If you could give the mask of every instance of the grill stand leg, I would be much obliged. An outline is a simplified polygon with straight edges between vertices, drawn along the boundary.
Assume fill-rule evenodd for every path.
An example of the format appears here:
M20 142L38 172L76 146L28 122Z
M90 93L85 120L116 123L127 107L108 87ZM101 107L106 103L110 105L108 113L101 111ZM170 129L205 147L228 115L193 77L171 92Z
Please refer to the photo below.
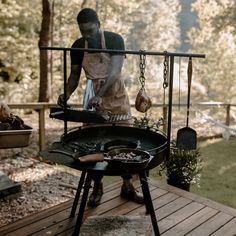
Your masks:
M80 178L78 186L74 200L70 215L70 217L74 217L76 211L80 196L81 192L84 182L86 174L87 173L83 171Z
M91 182L92 178L91 179L91 174L88 173L86 177L84 185L84 189L81 202L80 205L79 213L78 214L76 223L75 228L73 235L73 236L77 236L79 235L81 224L82 226L83 216L84 212L88 196L89 190L91 186Z
M139 173L140 180L143 193L147 214L151 214L150 215L155 236L160 236L160 234L159 230L155 213L154 207L153 207L151 195L149 189L148 183L147 181L146 172L144 171Z

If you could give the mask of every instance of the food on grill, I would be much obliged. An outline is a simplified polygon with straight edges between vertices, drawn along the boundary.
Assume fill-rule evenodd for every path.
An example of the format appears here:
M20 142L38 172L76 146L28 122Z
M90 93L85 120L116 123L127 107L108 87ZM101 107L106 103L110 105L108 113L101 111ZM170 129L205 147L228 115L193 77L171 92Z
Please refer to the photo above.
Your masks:
M112 150L107 153L107 158L103 158L109 163L109 165L114 166L117 168L122 168L128 172L132 171L135 172L142 169L146 168L149 162L151 157L149 153L140 149L124 148L120 148L122 149L116 149Z
M114 160L126 162L141 162L143 158L142 155L138 155L133 152L121 152L117 154L112 156L108 156L113 160Z
M125 148L121 148L119 149L114 149L110 151L107 153L108 161L118 161L124 163L139 163L144 162L148 160L150 156L149 153L146 152L139 149Z

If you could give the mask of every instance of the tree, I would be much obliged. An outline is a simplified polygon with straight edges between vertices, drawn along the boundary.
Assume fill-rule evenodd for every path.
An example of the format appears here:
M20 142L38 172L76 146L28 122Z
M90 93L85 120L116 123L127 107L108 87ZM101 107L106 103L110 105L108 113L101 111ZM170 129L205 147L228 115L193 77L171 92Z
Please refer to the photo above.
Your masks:
M48 50L40 50L40 77L39 98L39 102L48 102L50 97L49 90L49 79L48 75L49 69L49 54ZM42 21L40 34L39 43L39 47L45 46L43 47L45 47L49 46L51 37L51 24L52 16L51 18L52 12L52 7L49 1L50 0L42 0Z
M235 17L235 10L231 13L230 10L235 8L236 4L234 0L230 0L226 1L222 0L216 1L210 0L198 0L193 4L193 8L198 14L200 27L192 29L189 35L190 41L193 46L193 49L201 53L205 53L207 59L196 61L195 66L195 77L201 86L195 87L197 89L199 99L209 101L209 100L227 102L233 102L236 100L235 85L236 66L235 51L236 47L235 25L233 14Z
M3 66L0 68L0 72L3 72L8 75L8 79L4 79L0 74L0 99L8 102L29 102L34 100L37 96L38 80L38 53L37 46L39 27L38 27L40 20L40 6L36 0L29 1L25 0L17 1L15 0L9 1L0 1L0 29L1 27L0 36L1 37L0 44L0 60Z

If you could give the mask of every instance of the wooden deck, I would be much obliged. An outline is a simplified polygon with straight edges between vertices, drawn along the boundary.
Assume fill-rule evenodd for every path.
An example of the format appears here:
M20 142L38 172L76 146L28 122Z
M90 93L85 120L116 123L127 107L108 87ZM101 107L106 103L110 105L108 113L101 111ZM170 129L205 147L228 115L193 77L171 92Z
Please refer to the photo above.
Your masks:
M150 179L149 185L158 222L158 225L162 236L180 236L184 235L193 236L236 236L236 209L231 208L202 197L196 195ZM16 222L0 228L0 236L23 236L30 235L34 236L45 235L58 235L63 236L72 235L76 219L76 217L68 218L73 200L69 201L43 211L39 213L22 219ZM96 208L88 208L85 212L85 217L96 215L101 215L105 216L112 215L145 215L145 206L126 201L119 196L121 182L117 182L106 187L104 193L101 204ZM138 187L139 181L134 184Z

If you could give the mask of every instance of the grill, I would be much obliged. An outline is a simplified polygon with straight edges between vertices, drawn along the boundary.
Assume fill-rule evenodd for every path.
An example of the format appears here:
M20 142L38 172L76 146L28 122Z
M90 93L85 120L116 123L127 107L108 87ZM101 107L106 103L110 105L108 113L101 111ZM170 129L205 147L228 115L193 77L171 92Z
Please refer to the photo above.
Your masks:
M51 153L58 153L73 157L77 157L90 154L99 153L106 154L114 150L119 150L126 149L142 151L150 155L150 159L147 166L144 168L151 169L160 164L163 160L167 146L167 139L165 135L161 132L155 132L148 129L144 129L130 126L114 125L101 125L97 126L92 126L80 127L70 131L66 134L62 135L60 142L57 142L52 145ZM132 162L130 163L126 163L126 167L130 166L132 169ZM109 163L113 163L110 160Z

